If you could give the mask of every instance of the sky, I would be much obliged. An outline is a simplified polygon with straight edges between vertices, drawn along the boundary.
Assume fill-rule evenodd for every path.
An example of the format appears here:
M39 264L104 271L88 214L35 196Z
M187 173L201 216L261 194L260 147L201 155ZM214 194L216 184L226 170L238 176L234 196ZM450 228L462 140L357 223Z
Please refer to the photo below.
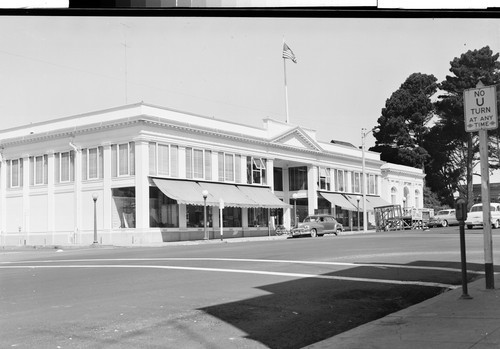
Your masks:
M190 17L112 17L0 16L0 76L3 86L0 90L0 117L2 129L141 102L262 128L262 120L267 117L285 122L286 112L284 79L286 66L289 118L291 124L317 130L317 140L328 142L333 139L361 145L361 128L374 128L386 101L412 73L434 74L440 82L449 74L450 61L469 50L479 49L487 45L496 53L500 51L500 19L423 18L282 18ZM283 39L293 51L297 59L297 64L282 58ZM367 147L374 145L375 139L370 134L366 140Z

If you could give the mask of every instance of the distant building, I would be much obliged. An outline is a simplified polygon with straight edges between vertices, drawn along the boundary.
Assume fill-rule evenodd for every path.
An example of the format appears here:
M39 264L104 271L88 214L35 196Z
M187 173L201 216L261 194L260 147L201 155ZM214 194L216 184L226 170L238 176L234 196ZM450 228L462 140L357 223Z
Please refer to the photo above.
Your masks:
M203 239L203 191L207 190L208 232L211 238L220 238L219 204L223 201L223 238L262 236L273 234L275 224L293 225L293 208L295 203L300 219L317 212L331 212L348 228L354 224L362 191L362 151L350 145L317 141L314 130L265 118L262 128L254 127L140 103L0 131L0 241L1 245L89 244L93 242L94 214L94 196L96 195L98 242L105 244L131 244ZM373 224L373 207L391 203L420 209L423 205L423 173L419 169L382 162L378 153L365 151L368 220Z

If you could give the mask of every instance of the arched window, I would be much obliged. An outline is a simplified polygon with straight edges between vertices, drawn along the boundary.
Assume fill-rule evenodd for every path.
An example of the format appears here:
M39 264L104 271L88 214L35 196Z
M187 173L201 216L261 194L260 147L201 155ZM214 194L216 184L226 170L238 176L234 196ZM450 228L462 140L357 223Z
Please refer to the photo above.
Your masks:
M420 208L420 192L417 188L415 191L415 208Z
M409 191L408 187L405 186L404 189L403 208L409 207L411 206L409 202Z
M391 204L395 205L397 203L396 199L397 201L397 191L396 187L392 187L391 190Z

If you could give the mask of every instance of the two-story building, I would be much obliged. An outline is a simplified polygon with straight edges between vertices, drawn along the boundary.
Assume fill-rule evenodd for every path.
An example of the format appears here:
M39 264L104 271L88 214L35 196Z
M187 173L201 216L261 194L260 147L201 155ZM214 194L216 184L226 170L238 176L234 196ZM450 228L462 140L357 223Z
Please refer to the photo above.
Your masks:
M255 127L140 103L111 109L42 122L0 131L0 241L2 245L24 245L89 244L93 242L95 215L99 244L132 244L204 239L204 208L207 209L208 235L212 238L223 238L272 235L276 224L293 225L294 206L300 219L317 212L332 212L347 229L356 224L359 199L363 192L363 174L366 175L366 201L369 223L373 223L373 207L390 203L419 208L423 206L423 175L421 170L382 162L378 154L345 144L318 141L314 130L265 118L262 128ZM364 173L362 166L363 152L365 156Z

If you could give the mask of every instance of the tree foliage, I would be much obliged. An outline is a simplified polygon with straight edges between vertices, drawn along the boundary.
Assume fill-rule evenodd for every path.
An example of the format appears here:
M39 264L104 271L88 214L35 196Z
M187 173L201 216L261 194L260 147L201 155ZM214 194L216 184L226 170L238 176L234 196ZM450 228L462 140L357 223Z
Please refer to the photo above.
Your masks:
M443 205L453 205L453 192L467 184L467 198L472 196L472 169L479 160L477 135L465 132L464 118L463 93L465 89L475 88L480 80L486 86L500 84L500 70L499 55L486 46L478 50L470 50L455 58L450 63L450 74L439 85L435 76L419 73L411 74L401 86L387 100L378 120L379 132L375 134L376 144L370 150L381 152L381 160L425 169L426 177L426 184ZM494 149L490 149L490 159L497 158L490 167L498 167L500 157ZM488 133L491 138L498 142L500 130ZM439 90L437 101L432 102L431 98ZM433 125L429 127L429 119L438 119Z
M426 125L432 116L434 108L430 98L437 91L437 80L433 75L429 75L418 73L414 73L407 78L397 91L395 91L387 101L378 120L379 126L378 125L379 132L375 133L376 143L371 149L382 153L382 160L404 165L423 168L424 163L428 155L427 150L421 146L429 130Z

